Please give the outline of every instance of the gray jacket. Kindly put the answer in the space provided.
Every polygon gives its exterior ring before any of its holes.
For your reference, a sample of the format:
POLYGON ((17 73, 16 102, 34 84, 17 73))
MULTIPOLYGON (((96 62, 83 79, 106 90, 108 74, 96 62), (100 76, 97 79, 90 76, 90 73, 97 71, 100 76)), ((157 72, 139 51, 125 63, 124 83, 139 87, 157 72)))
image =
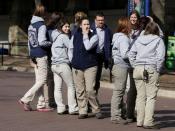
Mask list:
POLYGON ((53 30, 53 31, 51 35, 53 42, 51 49, 52 55, 52 64, 56 65, 59 64, 63 63, 67 63, 69 64, 70 62, 68 57, 68 53, 69 43, 70 41, 68 36, 67 35, 60 32, 57 29, 53 30))
POLYGON ((148 35, 142 35, 138 37, 138 38, 133 45, 128 55, 129 57, 130 62, 133 67, 137 66, 138 65, 145 65, 150 66, 154 68, 159 72, 161 68, 164 61, 165 55, 165 48, 163 40, 159 37, 159 36, 150 34, 148 35))
POLYGON ((130 43, 130 41, 129 37, 122 33, 116 33, 113 35, 112 44, 113 45, 112 52, 112 56, 114 60, 114 64, 118 65, 122 67, 129 67, 129 63, 127 54, 128 54, 129 47, 130 43))

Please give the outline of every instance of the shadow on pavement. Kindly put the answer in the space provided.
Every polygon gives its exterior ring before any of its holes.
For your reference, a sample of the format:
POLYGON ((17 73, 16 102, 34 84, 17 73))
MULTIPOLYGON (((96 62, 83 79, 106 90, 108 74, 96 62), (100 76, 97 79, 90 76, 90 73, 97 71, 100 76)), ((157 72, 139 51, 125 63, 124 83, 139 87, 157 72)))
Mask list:
POLYGON ((111 109, 111 105, 108 103, 104 103, 106 104, 101 104, 101 109, 103 113, 105 118, 109 118, 111 114, 110 113, 111 109))
POLYGON ((163 128, 175 127, 175 110, 158 110, 154 112, 156 113, 155 114, 159 115, 155 117, 155 119, 159 124, 160 127, 163 128))
MULTIPOLYGON (((158 125, 159 125, 160 128, 166 128, 175 127, 175 121, 175 117, 173 117, 174 120, 172 120, 160 121, 158 125)), ((170 116, 165 116, 168 117, 172 117, 170 116)))
POLYGON ((175 116, 175 110, 157 110, 156 109, 155 114, 174 114, 175 116))
MULTIPOLYGON (((159 115, 155 117, 155 120, 160 124, 158 124, 160 128, 166 128, 175 127, 175 110, 156 110, 155 113, 157 115, 159 115)), ((103 113, 105 118, 109 118, 110 117, 111 105, 108 103, 104 103, 106 104, 101 104, 101 109, 103 113)))

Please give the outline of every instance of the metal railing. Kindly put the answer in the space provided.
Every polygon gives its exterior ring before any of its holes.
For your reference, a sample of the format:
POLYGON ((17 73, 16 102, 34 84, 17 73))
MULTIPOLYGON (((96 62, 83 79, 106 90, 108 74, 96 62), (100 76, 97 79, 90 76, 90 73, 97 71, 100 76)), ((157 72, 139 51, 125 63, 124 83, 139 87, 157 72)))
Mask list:
POLYGON ((27 42, 22 42, 14 43, 10 43, 7 41, 0 41, 0 49, 1 53, 0 51, 1 59, 1 64, 3 67, 4 63, 4 56, 18 57, 22 57, 29 58, 28 51, 25 53, 25 55, 20 52, 16 53, 13 53, 11 52, 12 48, 16 47, 17 48, 24 47, 28 48, 27 42))

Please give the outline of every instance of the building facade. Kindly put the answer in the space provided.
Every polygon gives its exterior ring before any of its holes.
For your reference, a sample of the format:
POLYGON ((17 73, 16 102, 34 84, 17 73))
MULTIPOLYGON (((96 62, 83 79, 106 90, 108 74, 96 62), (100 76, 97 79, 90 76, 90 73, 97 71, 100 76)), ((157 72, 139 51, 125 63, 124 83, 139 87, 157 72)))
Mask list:
MULTIPOLYGON (((127 16, 128 0, 74 0, 11 0, 5 1, 7 0, 1 0, 0 3, 0 30, 1 34, 0 37, 0 41, 9 39, 9 28, 13 26, 17 28, 23 32, 21 33, 25 33, 27 32, 27 28, 30 22, 30 20, 36 4, 41 3, 43 3, 46 7, 49 12, 57 11, 61 11, 65 13, 64 14, 70 18, 70 23, 73 19, 73 14, 77 11, 85 11, 89 16, 92 21, 94 16, 94 15, 97 10, 99 11, 99 10, 103 11, 107 18, 107 24, 113 29, 115 28, 117 19, 118 18, 122 16, 127 16)), ((169 0, 149 0, 151 1, 150 8, 150 15, 154 17, 155 21, 156 20, 166 33, 168 35, 172 35, 175 30, 175 12, 174 14, 175 6, 175 1, 169 0)))

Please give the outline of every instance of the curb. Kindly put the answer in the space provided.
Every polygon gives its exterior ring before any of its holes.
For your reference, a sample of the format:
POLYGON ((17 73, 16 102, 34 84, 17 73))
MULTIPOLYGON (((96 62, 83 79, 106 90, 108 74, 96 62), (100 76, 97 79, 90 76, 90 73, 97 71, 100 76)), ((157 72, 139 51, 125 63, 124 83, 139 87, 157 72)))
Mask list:
MULTIPOLYGON (((23 72, 34 73, 34 69, 32 67, 30 68, 23 67, 11 66, 1 66, 0 69, 0 71, 12 71, 23 72)), ((170 98, 174 98, 175 100, 175 90, 171 90, 160 88, 158 92, 158 96, 163 97, 170 98)), ((106 81, 100 81, 101 86, 102 88, 113 89, 114 85, 113 83, 110 83, 106 81)))
MULTIPOLYGON (((175 99, 175 90, 171 90, 163 89, 160 88, 158 92, 158 96, 162 97, 171 98, 175 99)), ((114 84, 112 83, 110 83, 106 81, 100 81, 100 82, 102 88, 113 89, 114 88, 114 84)))
POLYGON ((32 68, 21 67, 13 66, 1 66, 0 69, 0 71, 11 71, 24 72, 29 72, 33 73, 34 71, 34 69, 32 68))

